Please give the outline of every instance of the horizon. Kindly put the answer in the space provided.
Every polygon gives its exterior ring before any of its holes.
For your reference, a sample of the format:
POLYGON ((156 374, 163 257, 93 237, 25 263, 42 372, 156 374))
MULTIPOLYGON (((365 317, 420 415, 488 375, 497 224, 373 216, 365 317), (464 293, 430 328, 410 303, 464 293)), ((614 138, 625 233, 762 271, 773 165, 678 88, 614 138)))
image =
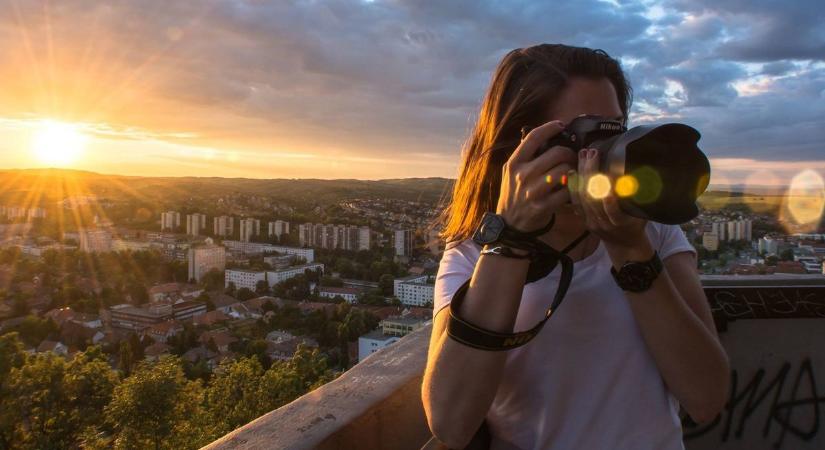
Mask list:
MULTIPOLYGON (((350 180, 372 182, 407 180, 423 180, 434 179, 450 181, 455 181, 455 178, 435 176, 419 176, 392 178, 315 178, 309 177, 289 178, 285 177, 271 178, 244 176, 233 177, 229 176, 202 176, 192 175, 170 176, 142 175, 128 175, 113 173, 96 172, 89 170, 54 167, 44 167, 42 168, 0 168, 0 176, 5 172, 36 172, 41 171, 70 172, 107 177, 146 178, 179 179, 186 179, 190 178, 199 179, 243 179, 259 181, 275 181, 279 180, 290 181, 346 181, 350 180)), ((715 188, 734 187, 757 189, 784 189, 791 188, 792 184, 772 185, 761 185, 741 183, 721 184, 708 184, 707 193, 715 188)))

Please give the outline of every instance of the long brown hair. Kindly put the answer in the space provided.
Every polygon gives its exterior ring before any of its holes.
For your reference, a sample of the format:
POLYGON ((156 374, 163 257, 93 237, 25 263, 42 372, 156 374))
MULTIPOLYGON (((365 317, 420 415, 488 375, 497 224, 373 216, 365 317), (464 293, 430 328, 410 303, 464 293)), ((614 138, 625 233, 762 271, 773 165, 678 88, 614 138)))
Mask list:
POLYGON ((440 220, 443 228, 440 236, 448 242, 455 242, 470 238, 485 211, 495 211, 498 200, 503 166, 520 142, 520 129, 526 125, 537 126, 542 124, 548 109, 566 86, 570 78, 577 77, 594 79, 607 78, 614 86, 625 121, 632 99, 632 91, 618 62, 603 51, 557 44, 543 44, 512 50, 502 60, 496 68, 485 96, 475 126, 462 151, 462 160, 450 203, 445 208, 440 220))

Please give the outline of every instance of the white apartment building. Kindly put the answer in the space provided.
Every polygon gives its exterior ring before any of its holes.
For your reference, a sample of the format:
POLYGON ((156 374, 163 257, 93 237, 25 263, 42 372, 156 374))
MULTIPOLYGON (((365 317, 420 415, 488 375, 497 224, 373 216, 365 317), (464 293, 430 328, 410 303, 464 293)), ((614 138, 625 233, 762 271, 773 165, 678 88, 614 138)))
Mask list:
POLYGON ((268 223, 268 234, 269 238, 274 236, 280 238, 281 236, 289 234, 289 222, 281 220, 276 220, 276 221, 268 223))
POLYGON ((206 229, 207 218, 205 214, 194 213, 196 214, 190 214, 186 216, 186 234, 193 236, 198 236, 202 234, 206 229))
POLYGON ((380 328, 358 338, 358 362, 362 361, 371 354, 376 352, 381 349, 385 348, 401 339, 401 337, 384 334, 380 328))
POLYGON ((305 274, 305 270, 316 270, 320 269, 323 273, 324 268, 324 264, 316 263, 311 264, 305 264, 284 269, 266 272, 266 279, 270 286, 271 287, 279 283, 296 276, 305 274))
POLYGON ((233 282, 237 290, 244 288, 255 291, 258 282, 262 281, 267 282, 267 273, 264 271, 257 271, 234 269, 227 269, 225 272, 225 289, 233 282))
POLYGON ((316 247, 326 249, 340 249, 353 251, 362 250, 369 250, 371 246, 371 231, 369 227, 365 226, 322 224, 305 223, 299 225, 299 244, 303 247, 316 247))
POLYGON ((260 235, 260 220, 256 219, 248 218, 246 219, 241 219, 239 224, 240 228, 240 240, 243 242, 251 242, 252 238, 260 235))
POLYGON ((433 303, 434 295, 434 284, 429 282, 428 276, 424 275, 414 275, 394 280, 394 296, 398 298, 402 304, 410 306, 426 306, 433 303))
POLYGON ((350 304, 356 304, 360 290, 354 288, 340 287, 321 287, 317 290, 320 297, 333 299, 337 297, 341 297, 350 304))
POLYGON ((222 242, 226 249, 233 252, 248 254, 271 254, 275 253, 291 255, 302 258, 308 263, 314 262, 314 250, 310 248, 304 248, 283 246, 264 243, 257 243, 227 240, 222 242))
POLYGON ((213 232, 214 236, 219 237, 233 237, 234 233, 234 218, 230 216, 221 216, 213 218, 213 232))
POLYGON ((758 240, 758 250, 760 253, 764 253, 768 255, 777 254, 779 250, 779 241, 768 237, 764 237, 758 240))
POLYGON ((78 236, 79 250, 83 252, 92 253, 104 253, 112 251, 112 236, 110 232, 103 230, 86 230, 78 232, 78 236))
POLYGON ((212 270, 224 271, 226 266, 226 249, 222 246, 218 246, 213 244, 211 239, 207 239, 206 244, 192 247, 188 250, 188 256, 189 278, 199 282, 205 274, 212 270))
POLYGON ((395 256, 412 256, 413 236, 413 230, 409 229, 404 230, 395 230, 394 235, 393 244, 395 252, 395 256))
POLYGON ((179 212, 173 211, 169 211, 161 214, 161 231, 175 230, 180 227, 181 223, 181 216, 179 212))
POLYGON ((369 250, 371 247, 371 229, 367 226, 362 226, 358 228, 358 237, 357 250, 369 250))

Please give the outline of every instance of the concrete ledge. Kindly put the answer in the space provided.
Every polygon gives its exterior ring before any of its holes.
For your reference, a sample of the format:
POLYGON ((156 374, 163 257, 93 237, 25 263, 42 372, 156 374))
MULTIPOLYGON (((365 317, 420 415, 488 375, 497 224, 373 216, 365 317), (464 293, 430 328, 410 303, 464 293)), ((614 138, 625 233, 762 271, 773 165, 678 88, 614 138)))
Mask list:
POLYGON ((329 449, 418 449, 431 437, 420 400, 420 386, 426 362, 431 326, 427 326, 403 338, 393 345, 370 356, 333 381, 272 412, 265 415, 210 444, 206 449, 306 449, 310 448, 329 449))

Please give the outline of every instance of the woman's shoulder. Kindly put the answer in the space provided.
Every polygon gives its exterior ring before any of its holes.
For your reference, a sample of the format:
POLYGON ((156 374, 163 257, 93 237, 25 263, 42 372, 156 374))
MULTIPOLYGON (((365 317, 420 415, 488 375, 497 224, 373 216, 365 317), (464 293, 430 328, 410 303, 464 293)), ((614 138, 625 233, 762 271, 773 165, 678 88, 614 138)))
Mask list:
POLYGON ((646 231, 654 248, 659 252, 660 258, 663 259, 673 254, 685 251, 695 253, 696 251, 690 243, 680 225, 676 225, 662 224, 657 222, 647 221, 646 231))

